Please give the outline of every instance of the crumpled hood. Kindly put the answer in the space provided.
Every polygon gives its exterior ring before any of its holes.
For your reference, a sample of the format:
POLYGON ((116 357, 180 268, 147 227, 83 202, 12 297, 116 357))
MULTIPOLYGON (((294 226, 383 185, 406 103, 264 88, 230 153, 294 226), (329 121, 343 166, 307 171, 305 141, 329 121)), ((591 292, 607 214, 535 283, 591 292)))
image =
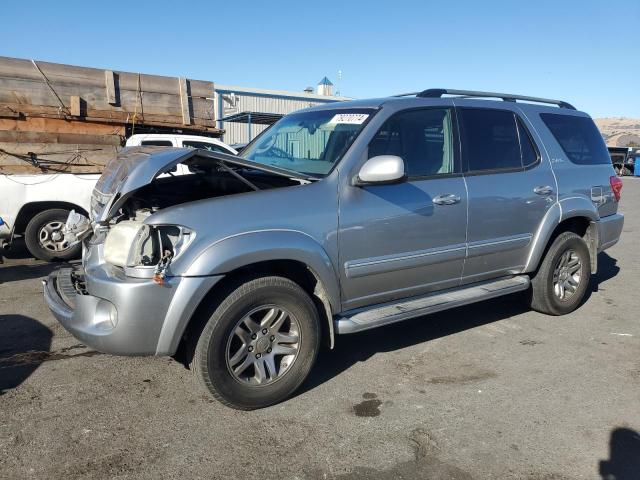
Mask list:
POLYGON ((197 156, 240 166, 265 171, 288 178, 306 178, 306 176, 280 168, 255 163, 241 157, 223 153, 190 148, 156 147, 130 147, 122 150, 119 155, 108 163, 94 190, 91 205, 91 220, 95 222, 107 221, 120 208, 133 192, 149 184, 158 176, 171 170, 178 164, 186 161, 192 157, 197 156))
POLYGON ((194 149, 180 149, 168 147, 149 147, 129 147, 124 149, 106 165, 105 169, 97 183, 92 196, 91 207, 91 220, 100 222, 107 219, 116 205, 120 205, 122 199, 127 197, 132 192, 146 185, 163 172, 169 170, 175 165, 194 154, 194 149))

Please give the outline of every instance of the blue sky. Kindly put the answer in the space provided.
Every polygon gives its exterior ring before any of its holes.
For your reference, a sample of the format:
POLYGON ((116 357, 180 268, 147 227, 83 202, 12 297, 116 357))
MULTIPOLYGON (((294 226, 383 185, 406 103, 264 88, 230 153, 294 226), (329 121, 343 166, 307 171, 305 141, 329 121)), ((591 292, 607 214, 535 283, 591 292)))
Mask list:
POLYGON ((380 96, 432 87, 442 87, 497 91, 565 99, 595 117, 612 116, 640 117, 640 0, 574 1, 392 1, 231 1, 153 2, 141 1, 3 1, 0 35, 0 55, 138 72, 187 77, 225 84, 298 91, 315 84, 325 75, 337 84, 337 70, 343 70, 342 94, 360 98, 380 96))

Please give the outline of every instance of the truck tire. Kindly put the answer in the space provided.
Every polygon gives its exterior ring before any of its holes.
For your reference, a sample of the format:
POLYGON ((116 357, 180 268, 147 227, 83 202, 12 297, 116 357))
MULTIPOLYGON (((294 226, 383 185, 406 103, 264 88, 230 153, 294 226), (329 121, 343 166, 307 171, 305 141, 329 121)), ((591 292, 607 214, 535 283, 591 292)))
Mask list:
POLYGON ((249 410, 266 407, 277 403, 289 397, 307 377, 316 359, 320 342, 320 331, 319 316, 314 303, 302 288, 292 281, 283 277, 269 276, 248 281, 235 288, 218 306, 212 305, 212 311, 197 342, 191 365, 194 372, 213 396, 223 404, 239 410, 249 410))
POLYGON ((49 261, 58 260, 67 261, 79 256, 81 252, 81 245, 79 244, 70 247, 64 240, 63 228, 70 211, 63 209, 49 209, 35 215, 28 223, 25 232, 25 241, 27 248, 32 255, 40 260, 49 261))
POLYGON ((529 298, 531 308, 539 312, 551 315, 563 315, 574 311, 581 303, 586 293, 589 284, 591 273, 591 266, 589 249, 585 241, 578 235, 572 232, 565 232, 558 235, 549 248, 536 274, 532 277, 529 298))

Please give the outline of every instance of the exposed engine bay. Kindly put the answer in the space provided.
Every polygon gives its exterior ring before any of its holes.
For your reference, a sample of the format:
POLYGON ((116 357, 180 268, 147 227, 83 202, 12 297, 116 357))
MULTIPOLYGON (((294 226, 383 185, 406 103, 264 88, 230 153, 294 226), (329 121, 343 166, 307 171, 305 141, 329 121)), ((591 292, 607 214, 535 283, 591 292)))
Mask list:
MULTIPOLYGON (((118 219, 140 219, 156 211, 175 205, 211 198, 249 192, 254 189, 227 171, 220 169, 209 169, 195 170, 190 166, 189 171, 194 173, 179 175, 169 173, 157 178, 151 183, 133 193, 121 209, 123 216, 118 219)), ((300 184, 301 180, 294 180, 270 174, 265 172, 240 170, 239 174, 260 190, 290 186, 300 184)))
POLYGON ((135 277, 152 277, 156 283, 162 284, 171 262, 193 239, 193 233, 186 227, 178 225, 149 226, 143 222, 147 217, 160 210, 185 203, 260 190, 279 188, 309 183, 309 180, 288 177, 280 174, 234 165, 204 157, 195 156, 160 174, 148 184, 129 193, 125 201, 108 221, 108 225, 102 224, 106 235, 104 239, 104 259, 110 264, 123 268, 126 274, 135 277))

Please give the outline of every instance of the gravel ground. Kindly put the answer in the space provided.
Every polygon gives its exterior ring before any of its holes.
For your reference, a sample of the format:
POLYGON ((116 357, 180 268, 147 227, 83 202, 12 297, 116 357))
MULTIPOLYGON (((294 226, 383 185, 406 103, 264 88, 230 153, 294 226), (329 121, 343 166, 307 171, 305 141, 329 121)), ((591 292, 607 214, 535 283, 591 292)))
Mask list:
POLYGON ((398 478, 447 479, 521 478, 534 479, 612 478, 640 479, 640 263, 637 256, 640 249, 640 179, 626 178, 621 207, 627 218, 621 242, 601 255, 588 302, 573 314, 559 318, 525 310, 516 296, 498 299, 339 339, 335 351, 322 353, 310 379, 293 398, 277 406, 254 412, 237 412, 212 401, 188 370, 172 359, 115 357, 88 350, 58 325, 43 303, 40 280, 54 267, 28 258, 18 247, 0 268, 0 478, 207 478, 394 479, 398 478))

